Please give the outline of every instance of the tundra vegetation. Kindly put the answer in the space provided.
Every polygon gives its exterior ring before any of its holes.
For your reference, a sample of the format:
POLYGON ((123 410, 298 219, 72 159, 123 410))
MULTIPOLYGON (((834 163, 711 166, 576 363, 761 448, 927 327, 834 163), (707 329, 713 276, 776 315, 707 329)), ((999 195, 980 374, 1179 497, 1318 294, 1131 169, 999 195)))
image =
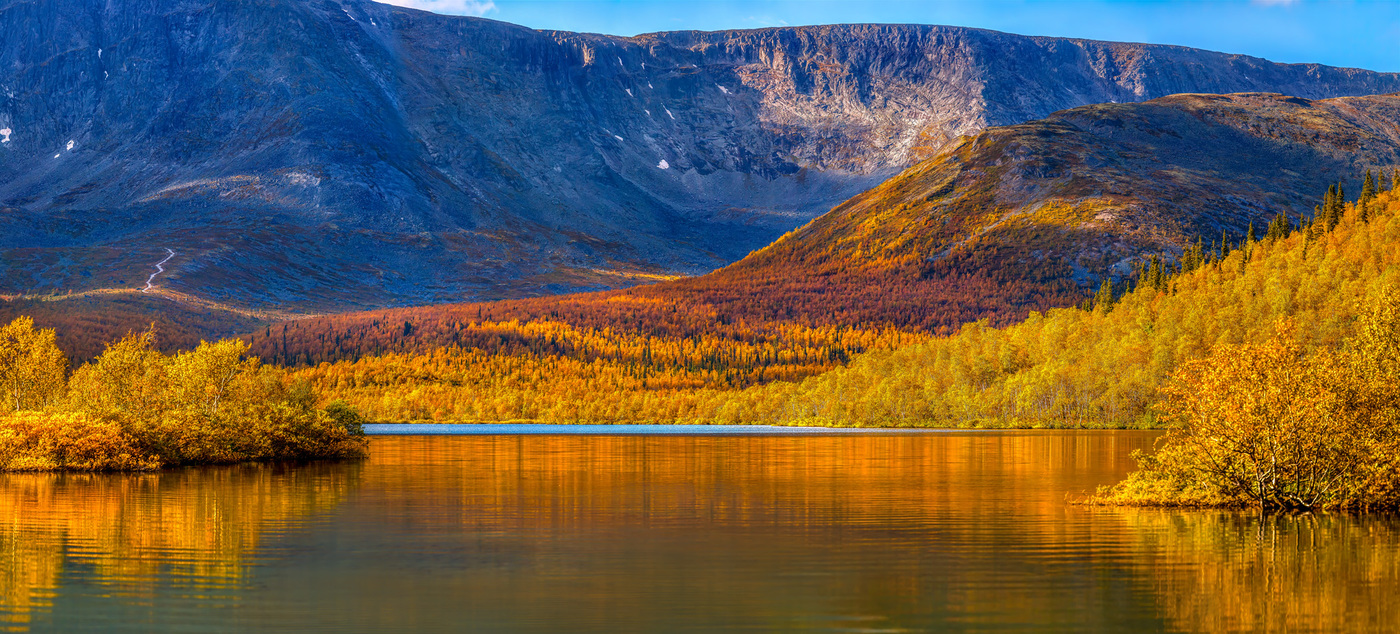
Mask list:
POLYGON ((809 328, 779 321, 708 321, 715 315, 659 298, 577 296, 555 301, 556 312, 531 321, 498 318, 490 305, 446 310, 432 321, 417 313, 382 313, 372 322, 325 319, 274 326, 251 337, 262 348, 339 351, 354 358, 305 362, 292 371, 332 398, 343 399, 374 420, 439 422, 656 423, 765 423, 844 426, 1015 427, 1157 427, 1157 392, 1182 363, 1205 357, 1219 344, 1261 344, 1272 338, 1279 318, 1292 319, 1294 343, 1307 352, 1338 347, 1354 332, 1359 318, 1387 285, 1400 287, 1400 203, 1391 178, 1369 178, 1360 198, 1349 203, 1335 186, 1310 218, 1278 218, 1259 230, 1183 245, 1178 252, 1147 258, 1136 277, 1115 283, 1108 280, 1080 306, 1032 313, 1020 323, 998 328, 976 321, 945 337, 893 329, 809 328))
POLYGON ((363 420, 342 401, 317 408, 318 396, 309 383, 247 355, 247 344, 237 339, 201 344, 193 350, 167 355, 153 349, 154 331, 128 335, 68 375, 68 361, 56 345, 53 330, 35 329, 32 320, 22 316, 0 330, 0 470, 19 471, 54 470, 149 470, 168 466, 287 459, 343 458, 364 455, 363 420))

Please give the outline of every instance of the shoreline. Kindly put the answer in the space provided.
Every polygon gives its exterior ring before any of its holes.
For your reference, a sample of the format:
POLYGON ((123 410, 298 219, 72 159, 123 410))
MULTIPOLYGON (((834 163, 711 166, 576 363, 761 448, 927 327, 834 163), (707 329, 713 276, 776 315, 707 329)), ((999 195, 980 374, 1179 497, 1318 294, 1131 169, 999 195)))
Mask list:
POLYGON ((520 435, 667 435, 725 436, 830 435, 855 434, 918 434, 1016 432, 1120 431, 1154 431, 1150 430, 1086 430, 1009 428, 1005 429, 903 428, 812 427, 765 425, 624 424, 481 423, 471 424, 399 423, 395 424, 364 424, 364 431, 367 436, 520 435))

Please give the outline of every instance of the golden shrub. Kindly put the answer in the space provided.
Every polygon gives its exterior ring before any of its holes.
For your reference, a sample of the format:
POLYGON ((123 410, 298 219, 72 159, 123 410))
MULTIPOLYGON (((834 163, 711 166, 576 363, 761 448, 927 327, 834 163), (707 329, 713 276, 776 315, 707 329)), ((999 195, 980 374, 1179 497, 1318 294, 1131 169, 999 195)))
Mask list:
MULTIPOLYGON (((110 345, 100 357, 73 372, 63 400, 54 399, 45 412, 21 412, 0 417, 0 470, 120 470, 156 468, 163 465, 230 463, 257 460, 355 457, 363 455, 365 443, 357 415, 340 402, 328 411, 317 407, 318 396, 305 381, 292 380, 282 369, 261 365, 258 359, 245 357, 248 345, 238 340, 203 342, 194 350, 167 356, 153 349, 153 332, 130 335, 110 345)), ((64 392, 60 372, 57 393, 64 392)))

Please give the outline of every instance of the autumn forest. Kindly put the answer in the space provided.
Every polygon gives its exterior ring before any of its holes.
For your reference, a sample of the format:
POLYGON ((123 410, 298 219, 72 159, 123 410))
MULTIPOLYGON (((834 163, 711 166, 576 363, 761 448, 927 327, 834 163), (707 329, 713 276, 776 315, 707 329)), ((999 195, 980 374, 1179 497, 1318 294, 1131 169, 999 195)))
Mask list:
MULTIPOLYGON (((0 358, 6 427, 0 458, 9 469, 138 468, 298 456, 356 456, 362 422, 462 422, 760 424, 862 427, 1043 428, 1192 428, 1184 408, 1224 407, 1234 395, 1256 393, 1264 379, 1244 371, 1202 384, 1203 366, 1272 355, 1310 367, 1354 369, 1307 383, 1324 401, 1346 391, 1363 411, 1321 416, 1373 431, 1389 427, 1364 421, 1393 419, 1377 386, 1400 385, 1393 358, 1353 360, 1363 335, 1374 355, 1400 333, 1395 287, 1400 284, 1400 177, 1367 172, 1360 195, 1350 199, 1340 183, 1330 187, 1309 217, 1278 216, 1237 236, 1204 237, 1134 260, 1130 276, 1103 278, 1093 292, 1078 290, 1056 271, 1017 271, 1013 263, 929 272, 908 259, 843 268, 829 257, 820 265, 775 269, 765 251, 712 275, 623 290, 534 299, 389 310, 297 320, 267 325, 245 336, 170 354, 158 352, 159 327, 129 333, 89 363, 76 363, 59 350, 55 334, 22 317, 5 328, 0 358), (998 287, 1033 299, 1013 304, 978 304, 998 287), (1219 397, 1215 405, 1189 403, 1219 397)), ((1254 501, 1282 506, 1350 505, 1363 498, 1389 505, 1389 481, 1298 495, 1249 489, 1232 472, 1230 484, 1174 481, 1105 492, 1102 500, 1254 501)), ((1371 465, 1400 435, 1399 429, 1354 463, 1371 465)))

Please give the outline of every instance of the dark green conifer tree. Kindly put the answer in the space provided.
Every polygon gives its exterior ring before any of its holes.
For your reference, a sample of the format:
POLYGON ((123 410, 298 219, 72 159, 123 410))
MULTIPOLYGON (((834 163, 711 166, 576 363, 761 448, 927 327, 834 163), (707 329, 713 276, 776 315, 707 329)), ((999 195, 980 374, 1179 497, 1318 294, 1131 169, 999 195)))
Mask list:
POLYGON ((1099 290, 1094 297, 1094 303, 1093 307, 1095 311, 1101 314, 1108 314, 1112 309, 1114 302, 1114 298, 1111 278, 1106 276, 1102 282, 1099 290))
POLYGON ((1335 192, 1332 198, 1332 204, 1327 215, 1327 223, 1326 230, 1330 232, 1338 225, 1344 214, 1345 196, 1343 184, 1339 182, 1336 186, 1335 192))
POLYGON ((1361 195, 1356 204, 1358 222, 1367 222, 1369 215, 1368 210, 1370 202, 1377 195, 1376 179, 1373 178, 1372 171, 1368 169, 1365 174, 1361 195))
POLYGON ((1291 227, 1285 213, 1281 212, 1272 219, 1267 228, 1266 238, 1270 243, 1278 240, 1287 236, 1291 227))
POLYGON ((1331 225, 1331 215, 1334 208, 1334 202, 1336 195, 1336 184, 1331 184, 1328 188, 1318 213, 1314 216, 1315 222, 1320 221, 1322 230, 1331 225))
POLYGON ((1150 259, 1147 266, 1142 272, 1138 286, 1139 288, 1146 287, 1159 292, 1162 288, 1163 277, 1162 266, 1162 261, 1159 255, 1153 254, 1150 259))

